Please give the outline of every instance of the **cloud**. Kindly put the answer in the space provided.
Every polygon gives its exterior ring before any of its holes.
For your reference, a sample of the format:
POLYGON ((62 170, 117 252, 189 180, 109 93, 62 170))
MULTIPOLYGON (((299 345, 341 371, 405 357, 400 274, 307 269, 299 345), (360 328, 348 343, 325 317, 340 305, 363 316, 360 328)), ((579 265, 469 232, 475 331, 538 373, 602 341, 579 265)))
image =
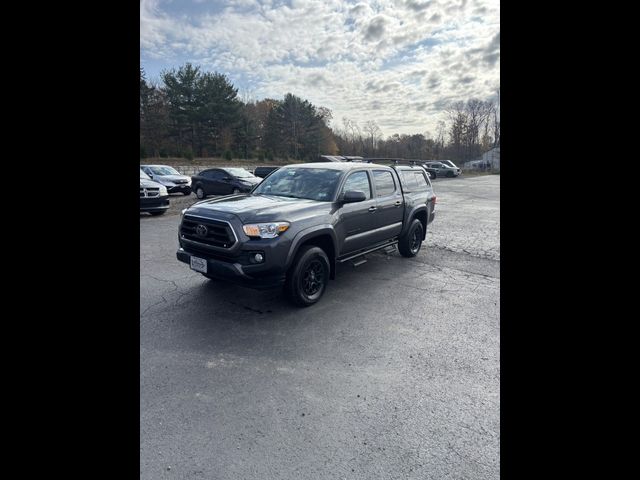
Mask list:
POLYGON ((500 47, 500 32, 498 32, 493 38, 489 44, 487 48, 488 51, 493 52, 499 49, 500 47))
POLYGON ((388 22, 384 17, 380 16, 373 19, 369 24, 365 31, 364 38, 365 41, 376 41, 381 39, 385 31, 385 26, 388 22))
POLYGON ((427 82, 427 86, 431 89, 435 89, 441 85, 442 81, 440 77, 437 73, 434 72, 429 75, 427 82))
POLYGON ((386 134, 434 131, 448 103, 475 97, 485 99, 493 95, 499 83, 499 0, 430 0, 382 0, 354 3, 336 0, 296 0, 286 1, 232 0, 225 2, 168 2, 156 0, 140 0, 140 61, 152 79, 161 69, 177 67, 188 61, 201 65, 203 69, 227 74, 236 87, 251 92, 253 98, 281 98, 288 91, 332 110, 335 119, 349 118, 361 124, 374 118, 386 134))
POLYGON ((428 8, 434 3, 433 1, 429 1, 421 2, 414 0, 408 0, 406 3, 407 7, 414 11, 419 12, 424 10, 428 8))

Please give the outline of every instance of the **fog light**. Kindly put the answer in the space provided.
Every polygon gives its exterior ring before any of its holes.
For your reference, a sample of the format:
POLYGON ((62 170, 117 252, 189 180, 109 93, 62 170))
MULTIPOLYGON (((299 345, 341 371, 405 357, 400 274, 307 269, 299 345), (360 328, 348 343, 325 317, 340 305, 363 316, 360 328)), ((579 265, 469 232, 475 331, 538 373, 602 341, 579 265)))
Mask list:
POLYGON ((262 262, 264 258, 262 254, 258 253, 254 255, 254 260, 258 263, 262 262))

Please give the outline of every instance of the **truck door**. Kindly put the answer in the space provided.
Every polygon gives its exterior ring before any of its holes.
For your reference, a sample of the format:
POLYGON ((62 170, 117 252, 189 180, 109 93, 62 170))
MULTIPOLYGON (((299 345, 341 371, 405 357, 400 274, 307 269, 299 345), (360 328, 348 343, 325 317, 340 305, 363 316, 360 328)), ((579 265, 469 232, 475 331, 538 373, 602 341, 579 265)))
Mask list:
POLYGON ((359 202, 343 204, 340 214, 340 224, 343 234, 341 235, 344 239, 341 250, 340 255, 363 249, 376 241, 371 238, 376 227, 376 199, 372 197, 372 192, 369 175, 365 170, 350 173, 345 182, 340 195, 347 191, 360 191, 364 192, 366 196, 366 200, 359 202))
POLYGON ((376 213, 375 218, 376 228, 374 236, 376 242, 381 242, 396 236, 401 233, 404 213, 404 207, 403 198, 397 176, 389 169, 383 170, 372 170, 376 203, 376 213))

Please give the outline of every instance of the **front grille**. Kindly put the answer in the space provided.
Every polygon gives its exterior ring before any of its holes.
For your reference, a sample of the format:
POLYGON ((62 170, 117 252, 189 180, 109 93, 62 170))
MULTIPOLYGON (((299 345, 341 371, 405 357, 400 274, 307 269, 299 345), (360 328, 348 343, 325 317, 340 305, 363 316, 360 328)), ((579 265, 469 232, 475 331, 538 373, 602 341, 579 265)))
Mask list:
POLYGON ((160 192, 158 187, 152 187, 146 188, 140 187, 140 198, 151 198, 160 196, 160 192))
POLYGON ((185 215, 183 218, 180 229, 181 238, 209 246, 221 248, 231 248, 235 243, 235 237, 230 225, 226 222, 210 219, 198 218, 185 215), (206 235, 197 234, 198 226, 202 226, 206 227, 206 235))

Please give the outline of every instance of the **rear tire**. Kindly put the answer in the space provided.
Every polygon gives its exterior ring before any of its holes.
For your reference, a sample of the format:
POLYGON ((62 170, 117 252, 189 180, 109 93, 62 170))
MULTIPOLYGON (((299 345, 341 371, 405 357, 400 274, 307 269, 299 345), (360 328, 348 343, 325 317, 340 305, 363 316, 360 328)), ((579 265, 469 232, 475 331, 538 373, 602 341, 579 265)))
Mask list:
POLYGON ((232 193, 235 195, 239 194, 241 193, 239 189, 238 188, 234 188, 232 193))
POLYGON ((424 233, 423 225, 419 219, 414 219, 405 235, 400 238, 398 244, 398 249, 401 255, 408 258, 411 258, 416 256, 420 250, 424 233))
POLYGON ((285 284, 285 294, 291 302, 300 307, 308 307, 318 302, 323 295, 329 280, 330 270, 329 260, 325 252, 319 247, 312 245, 302 247, 296 256, 292 266, 288 272, 285 284))

